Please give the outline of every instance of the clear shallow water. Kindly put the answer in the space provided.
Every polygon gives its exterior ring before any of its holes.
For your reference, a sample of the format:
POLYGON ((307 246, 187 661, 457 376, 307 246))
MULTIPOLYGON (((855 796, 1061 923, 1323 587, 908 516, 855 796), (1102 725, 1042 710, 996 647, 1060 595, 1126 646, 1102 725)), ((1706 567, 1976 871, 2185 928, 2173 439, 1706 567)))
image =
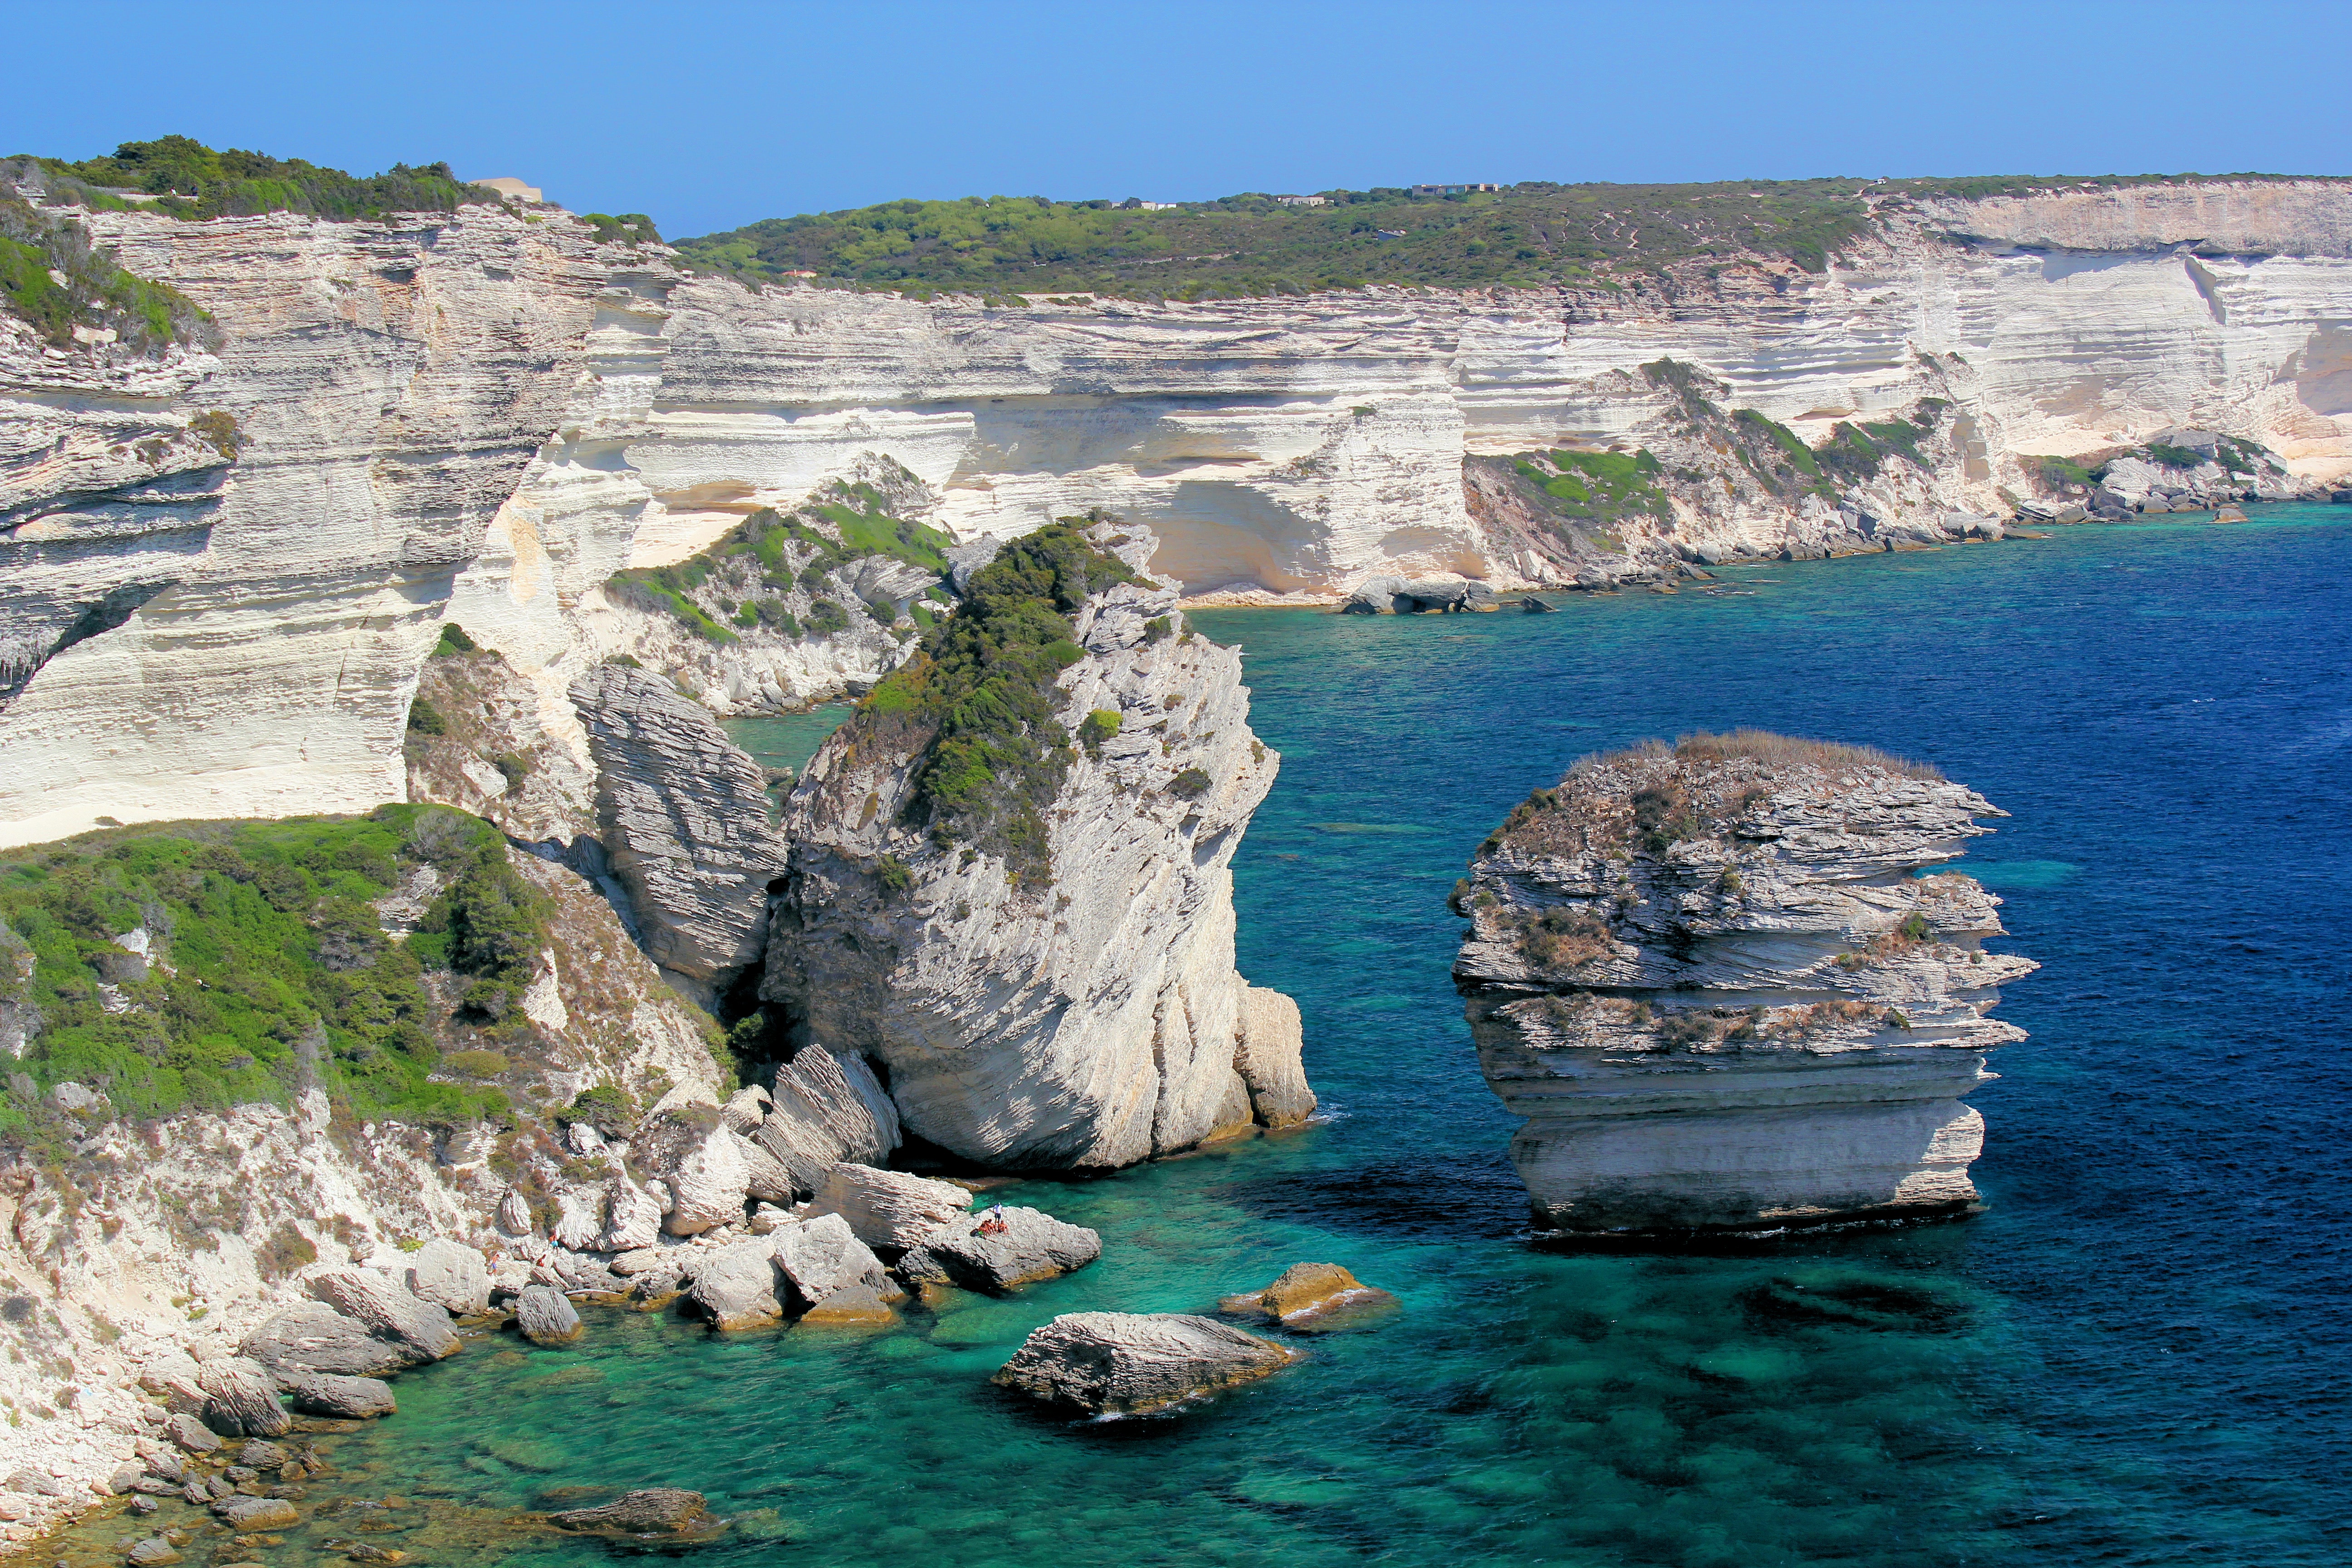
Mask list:
MULTIPOLYGON (((1570 599, 1559 615, 1368 619, 1244 611, 1194 616, 1203 632, 1245 645, 1257 729, 1286 762, 1236 862, 1244 973, 1300 999, 1327 1124, 1092 1183, 1030 1183, 1003 1192, 1105 1232, 1103 1263, 1000 1304, 975 1300, 874 1338, 793 1331, 715 1340, 682 1322, 593 1311, 582 1347, 541 1352, 495 1340, 399 1382, 400 1415, 332 1445, 342 1476, 310 1496, 406 1494, 424 1524, 383 1540, 433 1563, 585 1563, 602 1548, 511 1531, 505 1521, 563 1487, 692 1486, 743 1523, 703 1562, 1041 1565, 2200 1563, 2278 1568, 2352 1562, 2339 1502, 2352 1466, 2352 1342, 2338 1125, 2352 1097, 2341 1026, 2352 937, 2352 599, 2346 509, 2265 508, 2253 524, 2060 529, 2050 541, 1747 571, 1754 594, 1570 599), (1742 722, 1886 747, 1933 760, 2014 814, 1967 864, 2004 895, 2015 946, 2045 964, 2002 1008, 2036 1037, 1996 1058, 1979 1219, 1888 1235, 1802 1239, 1717 1256, 1534 1254, 1517 1241, 1524 1200, 1502 1152, 1512 1124, 1481 1084, 1447 972, 1459 927, 1442 903, 1468 851, 1511 804, 1588 750, 1742 722), (1034 1415, 985 1384, 1030 1326, 1077 1308, 1198 1309, 1305 1258, 1340 1262, 1406 1303, 1385 1328, 1315 1341, 1304 1366, 1175 1420, 1071 1425, 1034 1415)), ((328 1523, 261 1554, 274 1566, 308 1563, 328 1523)), ((80 1534, 71 1554, 98 1562, 122 1529, 80 1534)))

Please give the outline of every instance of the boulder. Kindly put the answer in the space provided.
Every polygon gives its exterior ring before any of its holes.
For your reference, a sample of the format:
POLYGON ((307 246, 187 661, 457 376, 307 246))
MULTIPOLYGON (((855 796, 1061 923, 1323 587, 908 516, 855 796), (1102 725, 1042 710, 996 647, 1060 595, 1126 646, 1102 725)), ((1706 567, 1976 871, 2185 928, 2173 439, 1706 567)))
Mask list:
POLYGON ((2218 508, 2215 517, 2216 523, 2236 523, 2248 521, 2248 516, 2242 507, 2232 504, 2223 504, 2218 508))
POLYGON ((1143 1413, 1161 1409, 1207 1393, 1267 1376, 1299 1358, 1286 1348, 1207 1318, 1186 1314, 1132 1314, 1090 1311, 1061 1315, 1034 1331, 992 1381, 1055 1405, 1095 1415, 1143 1413))
POLYGON ((839 1214, 829 1214, 780 1228, 771 1239, 773 1259, 802 1305, 814 1307, 844 1289, 863 1284, 881 1294, 896 1292, 876 1255, 854 1235, 846 1219, 839 1214))
POLYGON ((720 1110, 722 1123, 736 1132, 747 1135, 754 1131, 768 1114, 774 1102, 768 1090, 756 1084, 739 1090, 720 1110))
POLYGON ((730 1130, 725 1135, 735 1142, 746 1172, 745 1191, 748 1199, 789 1206, 796 1197, 796 1184, 791 1166, 756 1141, 730 1130))
POLYGON ((806 1047, 775 1073, 772 1109, 752 1135, 756 1142, 790 1170, 796 1197, 815 1193, 828 1168, 839 1161, 874 1165, 899 1145, 901 1134, 895 1107, 864 1057, 806 1047))
POLYGON ((127 1551, 124 1560, 134 1568, 163 1568, 182 1561, 179 1552, 164 1538, 158 1536, 142 1539, 133 1543, 127 1551))
POLYGON ((904 1251, 919 1245, 969 1213, 972 1194, 951 1183, 845 1162, 828 1166, 807 1215, 840 1215, 856 1239, 868 1247, 904 1251))
POLYGON ((598 1251, 625 1253, 654 1247, 662 1229, 663 1209, 653 1195, 623 1174, 612 1181, 606 1191, 607 1224, 594 1244, 598 1251))
POLYGON ((1341 606, 1341 613, 1370 614, 1394 613, 1404 607, 1399 602, 1405 591, 1406 580, 1399 575, 1382 574, 1369 577, 1357 585, 1341 606))
POLYGON ((1032 1208, 1015 1206, 1001 1210, 1005 1227, 1002 1232, 982 1233, 982 1215, 971 1215, 940 1232, 902 1261, 902 1270, 911 1279, 943 1278, 963 1289, 994 1293, 1069 1273, 1097 1259, 1102 1248, 1098 1233, 1062 1222, 1032 1208))
POLYGON ((298 1510, 285 1500, 264 1497, 233 1496, 212 1505, 215 1515, 235 1531, 244 1534, 289 1528, 300 1521, 298 1510))
POLYGON ((459 1342, 445 1308, 418 1300, 403 1283, 376 1269, 339 1268, 314 1276, 308 1286, 311 1295, 362 1323, 371 1334, 405 1347, 422 1360, 437 1360, 457 1352, 459 1342))
POLYGON ((496 1223, 500 1232, 510 1237, 521 1237, 530 1234, 534 1228, 532 1213, 528 1200, 520 1192, 509 1189, 501 1198, 496 1212, 496 1223))
POLYGON ((723 1126, 718 1126, 683 1154, 667 1181, 672 1201, 664 1226, 671 1235, 692 1236, 743 1219, 750 1173, 742 1154, 743 1141, 723 1126))
POLYGON ((163 1427, 167 1436, 183 1449, 190 1453, 207 1454, 219 1450, 221 1439, 193 1415, 176 1414, 167 1416, 163 1427))
POLYGON ((483 1254, 470 1247, 442 1238, 433 1238, 421 1247, 405 1270, 404 1283, 412 1294, 457 1316, 480 1316, 488 1310, 488 1269, 483 1254))
POLYGON ((555 1193, 555 1220, 549 1231, 549 1239, 558 1247, 573 1252, 593 1247, 604 1230, 605 1187, 600 1185, 567 1185, 555 1193))
POLYGON ((259 1471, 273 1471, 278 1469, 287 1462, 287 1451, 279 1445, 264 1439, 249 1439, 241 1446, 236 1456, 237 1465, 259 1471))
POLYGON ((722 1331, 764 1327, 782 1321, 784 1310, 777 1292, 776 1268, 770 1240, 762 1239, 741 1242, 719 1249, 699 1261, 687 1298, 691 1308, 722 1331))
POLYGON ((870 1286, 859 1285, 842 1289, 809 1309, 799 1321, 803 1325, 817 1327, 860 1327, 890 1325, 898 1321, 898 1315, 870 1286))
POLYGON ((1301 1263, 1291 1266, 1271 1284, 1259 1291, 1225 1297, 1220 1302, 1220 1310, 1230 1314, 1295 1326, 1351 1309, 1394 1306, 1396 1298, 1385 1291, 1364 1286, 1346 1268, 1331 1264, 1301 1263))
POLYGON ((229 1356, 205 1363, 197 1382, 205 1397, 203 1417, 205 1426, 225 1436, 275 1436, 289 1430, 292 1419, 278 1400, 277 1386, 268 1369, 257 1361, 244 1356, 229 1356))
POLYGON ((377 1378, 339 1375, 292 1369, 273 1369, 273 1377, 296 1411, 308 1415, 339 1419, 370 1419, 395 1414, 397 1405, 389 1385, 377 1378))
POLYGON ((403 1344, 371 1334, 366 1326, 324 1302, 313 1300, 292 1306, 272 1316, 245 1338, 241 1352, 278 1373, 299 1371, 346 1376, 378 1377, 430 1360, 403 1344))
POLYGON ((1302 1123, 1314 1110, 1318 1102, 1304 1073, 1301 1055, 1303 1036, 1300 1009, 1289 995, 1266 988, 1246 985, 1242 989, 1237 1015, 1234 1067, 1248 1088, 1255 1120, 1271 1130, 1302 1123))
POLYGON ((683 1489, 661 1488, 632 1491, 607 1504, 550 1514, 549 1522, 563 1530, 623 1537, 683 1542, 709 1539, 723 1531, 727 1521, 711 1513, 702 1494, 683 1489))
POLYGON ((541 1283, 527 1287, 515 1300, 515 1321, 518 1331, 527 1339, 536 1344, 561 1344, 579 1338, 583 1331, 583 1324, 570 1300, 558 1289, 541 1283))

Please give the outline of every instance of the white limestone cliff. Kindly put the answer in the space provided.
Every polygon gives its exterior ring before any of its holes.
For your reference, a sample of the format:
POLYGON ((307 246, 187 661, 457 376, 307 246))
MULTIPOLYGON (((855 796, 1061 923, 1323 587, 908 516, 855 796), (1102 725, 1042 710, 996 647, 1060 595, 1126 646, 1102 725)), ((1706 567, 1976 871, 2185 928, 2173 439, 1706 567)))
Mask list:
POLYGON ((1985 1079, 1984 1053, 2025 1037, 1987 1015, 2002 986, 2037 965, 1982 946, 2001 932, 1994 898, 1964 874, 1924 872, 1958 857, 1994 808, 1965 787, 1875 753, 1746 731, 1590 759, 1517 808, 1482 847, 1453 903, 1470 921, 1454 970, 1489 1086, 1526 1122, 1510 1147, 1539 1226, 1574 1235, 1675 1234, 1927 1216, 1963 1212, 1977 1197, 1967 1170, 1982 1148, 1984 1119, 1959 1100, 1985 1079))
MULTIPOLYGON (((1071 616, 1077 656, 1049 692, 1055 721, 1078 741, 1050 798, 1035 803, 1044 838, 1031 859, 988 846, 944 842, 909 813, 932 728, 898 723, 872 702, 824 744, 786 804, 792 867, 774 918, 762 995, 785 1007, 811 1040, 878 1063, 905 1131, 969 1159, 1005 1167, 1112 1168, 1306 1115, 1314 1103, 1298 1068, 1298 1017, 1234 973, 1231 858, 1280 761, 1250 732, 1238 654, 1184 630, 1172 584, 1118 582, 1090 595, 1071 616)), ((1097 526, 1087 537, 1139 567, 1155 543, 1147 532, 1097 526)))
POLYGON ((112 348, 45 349, 15 326, 0 336, 0 543, 18 570, 0 594, 0 840, 37 842, 96 822, 361 808, 402 794, 401 721, 434 626, 456 619, 534 682, 543 728, 590 763, 565 691, 606 653, 641 647, 715 712, 793 705, 871 684, 897 654, 887 637, 785 653, 670 647, 603 593, 614 571, 683 560, 763 505, 796 506, 822 481, 886 456, 938 493, 940 523, 999 538, 1099 506, 1159 532, 1157 567, 1195 598, 1333 603, 1367 578, 1461 574, 1496 586, 1578 580, 1594 563, 1537 549, 1463 462, 1542 450, 1674 446, 1678 399, 1639 368, 1671 358, 1818 446, 1840 421, 1905 417, 1941 399, 1934 436, 1854 498, 1680 483, 1631 564, 1883 547, 1882 532, 1951 538, 1951 514, 2000 515, 2034 493, 2025 458, 2105 451, 2182 425, 2259 440, 2308 479, 2352 472, 2352 328, 2346 316, 2352 186, 2308 180, 1878 205, 1875 225, 1815 276, 1768 258, 1675 268, 1611 289, 1461 292, 1392 289, 1193 304, 1082 300, 1008 307, 684 277, 658 247, 605 245, 560 210, 478 207, 361 224, 277 216, 186 223, 143 212, 86 216, 131 269, 175 286, 218 319, 221 350, 136 363, 112 348), (194 430, 201 415, 233 417, 235 462, 194 430))

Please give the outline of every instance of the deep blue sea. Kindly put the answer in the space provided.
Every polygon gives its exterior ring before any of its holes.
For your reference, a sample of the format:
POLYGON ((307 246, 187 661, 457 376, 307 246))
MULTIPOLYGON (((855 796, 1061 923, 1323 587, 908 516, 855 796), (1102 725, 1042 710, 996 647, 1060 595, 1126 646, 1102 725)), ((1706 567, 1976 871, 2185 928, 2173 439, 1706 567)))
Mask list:
MULTIPOLYGON (((1243 972, 1298 997, 1327 1120, 1304 1131, 1101 1179, 1003 1190, 1105 1233, 1101 1264, 1003 1303, 971 1299, 880 1335, 783 1331, 719 1340, 678 1321, 594 1311, 581 1347, 541 1352, 495 1339, 398 1383, 401 1415, 331 1447, 341 1474, 310 1497, 401 1495, 416 1529, 365 1537, 436 1564, 591 1563, 602 1550, 531 1531, 516 1510, 638 1484, 699 1488, 740 1523, 702 1562, 977 1568, 1311 1568, 1352 1563, 1780 1565, 2178 1564, 2278 1568, 2352 1563, 2352 1289, 2343 1200, 2352 1055, 2345 1037, 2352 900, 2352 508, 2265 507, 2244 527, 2189 521, 2055 530, 2048 540, 1726 572, 1722 589, 1563 599, 1559 614, 1392 618, 1247 611, 1196 615, 1198 630, 1244 647, 1256 728, 1284 766, 1236 860, 1243 972), (1710 1254, 1559 1255, 1528 1248, 1505 1115, 1482 1085, 1448 972, 1459 927, 1443 903, 1470 849, 1511 804, 1590 751, 1748 723, 1927 758, 2012 813, 1963 865, 2006 898, 2011 946, 2044 964, 2000 1009, 2034 1038, 1995 1058, 1979 1217, 1896 1233, 1801 1238, 1710 1254), (1201 1309, 1298 1260, 1336 1260, 1404 1300, 1385 1327, 1316 1339, 1299 1368, 1175 1418, 1074 1425, 1032 1413, 986 1383, 1029 1329, 1059 1310, 1201 1309), (1808 1310, 1832 1284, 1872 1308, 1808 1310)), ((331 1558, 324 1520, 263 1553, 272 1568, 331 1558)), ((100 1562, 122 1529, 79 1534, 71 1552, 100 1562)))

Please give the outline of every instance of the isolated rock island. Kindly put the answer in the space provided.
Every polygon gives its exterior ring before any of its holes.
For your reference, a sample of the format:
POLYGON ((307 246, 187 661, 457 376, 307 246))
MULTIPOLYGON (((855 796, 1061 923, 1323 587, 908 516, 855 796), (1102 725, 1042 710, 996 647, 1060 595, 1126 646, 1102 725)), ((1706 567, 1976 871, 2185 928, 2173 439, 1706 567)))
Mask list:
POLYGON ((2002 986, 2038 966, 1982 945, 2003 933, 1994 897, 1967 875, 1929 870, 1957 858, 1995 807, 1932 770, 1866 750, 1749 731, 1656 743, 1580 762, 1556 787, 1536 791, 1481 846, 1451 902, 1468 921, 1454 971, 1489 1087, 1526 1121, 1510 1148, 1539 1226, 1583 1237, 1672 1235, 1937 1216, 1966 1212, 1977 1198, 1968 1168, 1982 1149, 1984 1119, 1960 1099, 1987 1079, 1985 1053, 2025 1034, 1987 1016, 2002 986))

